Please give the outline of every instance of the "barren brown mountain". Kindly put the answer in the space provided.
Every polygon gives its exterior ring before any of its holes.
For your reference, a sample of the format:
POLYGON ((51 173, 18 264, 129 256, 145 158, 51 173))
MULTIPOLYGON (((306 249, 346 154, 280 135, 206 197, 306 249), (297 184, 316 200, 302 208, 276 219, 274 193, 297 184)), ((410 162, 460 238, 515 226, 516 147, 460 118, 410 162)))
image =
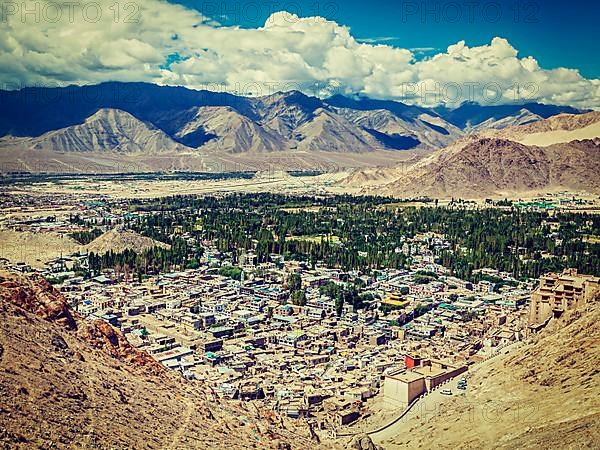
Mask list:
POLYGON ((484 130, 479 134, 483 136, 508 139, 528 145, 546 146, 580 140, 592 139, 600 136, 600 112, 594 111, 584 114, 578 115, 566 114, 562 114, 543 120, 518 126, 513 126, 505 128, 501 130, 484 130))
POLYGON ((585 114, 560 114, 547 119, 521 125, 508 127, 501 130, 492 130, 482 133, 490 136, 510 138, 531 134, 552 131, 573 131, 587 127, 596 123, 600 122, 600 111, 593 111, 585 114))
POLYGON ((502 196, 549 190, 570 190, 600 193, 600 183, 597 176, 597 169, 600 165, 600 128, 600 113, 594 112, 579 116, 561 115, 532 124, 512 127, 499 131, 490 132, 485 135, 470 135, 443 149, 437 151, 413 164, 381 169, 376 172, 368 169, 358 169, 340 183, 354 187, 364 187, 366 192, 376 192, 399 196, 415 196, 483 198, 489 196, 502 196), (581 135, 591 138, 563 141, 581 135), (539 142, 539 145, 528 145, 528 141, 539 142))
POLYGON ((87 322, 69 309, 62 295, 41 278, 31 278, 0 271, 0 440, 4 448, 17 449, 46 448, 71 449, 91 448, 100 449, 171 449, 329 448, 326 443, 318 443, 285 428, 285 424, 271 412, 252 406, 226 404, 218 399, 200 382, 185 382, 181 377, 165 369, 147 354, 132 347, 121 333, 103 321, 87 322))
POLYGON ((437 197, 459 196, 473 198, 480 198, 487 195, 499 195, 516 194, 529 191, 556 189, 581 190, 594 193, 599 192, 600 184, 596 177, 597 169, 600 165, 600 140, 577 141, 566 144, 558 144, 547 147, 528 146, 504 139, 483 138, 474 140, 463 146, 459 144, 440 151, 409 168, 405 175, 386 185, 384 191, 391 194, 402 195, 427 195, 437 197))

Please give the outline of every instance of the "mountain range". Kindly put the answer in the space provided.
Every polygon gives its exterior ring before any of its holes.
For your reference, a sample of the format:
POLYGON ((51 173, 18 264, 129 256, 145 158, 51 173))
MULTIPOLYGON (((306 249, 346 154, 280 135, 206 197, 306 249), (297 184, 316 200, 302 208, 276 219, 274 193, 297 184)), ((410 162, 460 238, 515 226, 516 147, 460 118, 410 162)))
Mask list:
POLYGON ((13 148, 43 150, 58 152, 112 152, 149 154, 187 152, 207 154, 227 154, 293 152, 362 153, 418 149, 431 150, 446 147, 473 130, 504 127, 537 121, 562 112, 580 113, 572 108, 537 104, 488 106, 466 103, 455 109, 418 107, 399 102, 339 96, 321 99, 293 91, 260 97, 246 97, 220 92, 201 91, 142 83, 121 83, 112 82, 90 86, 55 88, 28 88, 18 91, 0 91, 0 148, 13 148))
POLYGON ((600 192, 596 174, 599 161, 600 113, 544 104, 483 105, 467 102, 456 108, 425 108, 394 101, 336 95, 325 99, 310 96, 298 91, 280 92, 260 97, 248 97, 220 92, 202 91, 143 83, 111 83, 60 88, 28 88, 18 91, 0 91, 0 172, 45 172, 104 173, 174 171, 208 171, 219 172, 266 169, 343 171, 354 170, 337 185, 365 192, 398 196, 471 197, 502 195, 557 188, 600 192))

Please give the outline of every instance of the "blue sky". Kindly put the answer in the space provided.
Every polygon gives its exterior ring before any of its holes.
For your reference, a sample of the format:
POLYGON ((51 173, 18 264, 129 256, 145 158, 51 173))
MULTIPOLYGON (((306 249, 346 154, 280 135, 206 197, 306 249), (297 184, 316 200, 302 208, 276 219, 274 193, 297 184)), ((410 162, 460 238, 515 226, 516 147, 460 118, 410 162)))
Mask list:
MULTIPOLYGON (((15 9, 0 20, 6 21, 0 32, 0 69, 0 88, 12 90, 28 86, 56 86, 91 84, 107 81, 136 81, 253 95, 266 95, 278 91, 296 90, 321 97, 340 94, 402 101, 423 106, 456 105, 468 100, 486 104, 537 102, 600 109, 600 85, 599 40, 595 37, 600 6, 572 0, 565 6, 552 1, 509 0, 394 1, 373 0, 366 2, 318 0, 180 0, 180 4, 163 0, 123 3, 112 0, 94 1, 101 13, 96 19, 82 4, 54 19, 21 14, 15 9)), ((39 0, 47 13, 48 5, 59 5, 51 0, 39 0)))
MULTIPOLYGON (((432 48, 444 50, 450 45, 464 39, 469 46, 488 44, 496 36, 504 37, 520 52, 519 56, 534 56, 543 68, 565 67, 579 69, 584 77, 591 78, 600 78, 600 39, 596 36, 600 18, 600 3, 593 0, 571 0, 567 2, 552 0, 519 0, 395 1, 375 0, 363 1, 347 0, 343 1, 315 0, 250 0, 246 1, 214 0, 181 0, 179 3, 198 10, 210 16, 225 15, 217 18, 222 24, 254 28, 262 26, 271 13, 280 10, 292 12, 304 17, 318 15, 350 27, 355 38, 372 39, 383 38, 380 43, 407 48, 432 48)), ((423 56, 429 52, 417 52, 417 56, 423 56)))

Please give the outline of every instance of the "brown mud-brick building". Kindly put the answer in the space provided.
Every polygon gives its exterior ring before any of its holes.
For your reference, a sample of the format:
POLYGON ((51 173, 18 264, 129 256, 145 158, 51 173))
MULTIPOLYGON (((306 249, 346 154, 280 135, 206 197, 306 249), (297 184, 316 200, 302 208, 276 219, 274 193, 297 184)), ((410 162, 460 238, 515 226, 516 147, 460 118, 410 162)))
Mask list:
POLYGON ((552 317, 558 317, 564 312, 568 310, 575 309, 593 300, 596 294, 600 292, 600 277, 596 277, 589 275, 579 274, 576 269, 565 269, 561 274, 551 273, 541 277, 539 287, 532 293, 529 314, 529 326, 534 331, 543 327, 552 317))

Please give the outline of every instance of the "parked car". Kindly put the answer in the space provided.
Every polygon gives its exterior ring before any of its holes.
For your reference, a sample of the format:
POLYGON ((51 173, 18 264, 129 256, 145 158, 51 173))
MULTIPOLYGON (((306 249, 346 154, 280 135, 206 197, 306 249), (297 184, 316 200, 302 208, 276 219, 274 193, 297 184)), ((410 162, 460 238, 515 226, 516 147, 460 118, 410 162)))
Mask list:
POLYGON ((457 387, 458 389, 465 390, 467 389, 467 386, 464 384, 458 384, 457 387))
POLYGON ((442 389, 441 392, 442 395, 452 395, 452 391, 449 389, 442 389))

